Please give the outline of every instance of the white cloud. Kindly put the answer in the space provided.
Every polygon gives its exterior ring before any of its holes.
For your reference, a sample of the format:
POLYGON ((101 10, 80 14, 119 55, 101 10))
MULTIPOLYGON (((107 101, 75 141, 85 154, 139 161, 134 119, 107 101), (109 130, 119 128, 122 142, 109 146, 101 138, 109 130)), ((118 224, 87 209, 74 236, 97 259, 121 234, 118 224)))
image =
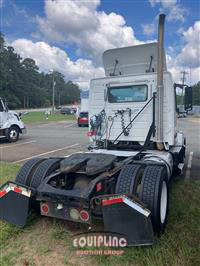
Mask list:
POLYGON ((51 69, 61 72, 65 76, 67 80, 80 81, 80 85, 86 85, 89 80, 95 77, 100 77, 104 76, 103 68, 99 67, 94 67, 91 60, 79 59, 75 61, 70 60, 70 59, 66 52, 58 47, 52 46, 44 42, 35 42, 35 43, 30 40, 24 39, 18 39, 11 43, 14 48, 16 52, 20 54, 24 58, 29 57, 34 59, 41 71, 47 72, 51 69), (84 83, 81 82, 84 81, 84 83))
POLYGON ((193 26, 188 29, 188 30, 183 32, 183 37, 185 44, 186 45, 182 48, 181 52, 177 57, 177 63, 182 66, 198 67, 200 66, 200 21, 196 21, 193 26))
POLYGON ((4 7, 3 6, 3 4, 4 0, 0 0, 0 8, 4 7))
POLYGON ((66 1, 58 0, 54 1, 50 0, 51 1, 45 1, 45 11, 46 17, 37 17, 40 30, 49 40, 56 41, 60 41, 72 43, 77 45, 77 55, 86 55, 91 58, 96 62, 100 63, 102 52, 107 49, 131 45, 136 45, 142 43, 135 37, 133 28, 126 25, 126 21, 122 16, 112 12, 108 14, 102 11, 97 11, 97 7, 100 3, 100 1, 74 1, 70 0, 66 1))
POLYGON ((167 20, 170 21, 179 21, 183 22, 185 21, 185 17, 188 13, 187 9, 180 4, 178 0, 149 0, 150 3, 152 7, 154 7, 158 4, 162 5, 160 11, 163 12, 167 13, 167 20))
POLYGON ((155 24, 151 23, 153 24, 142 24, 142 26, 144 34, 149 35, 153 35, 151 34, 155 33, 156 29, 155 24))
MULTIPOLYGON (((180 73, 182 70, 186 70, 189 74, 191 71, 191 80, 192 84, 198 82, 196 81, 200 81, 200 21, 196 21, 193 26, 189 27, 187 30, 182 32, 183 40, 183 46, 181 50, 176 56, 172 56, 168 55, 167 59, 168 65, 169 70, 172 72, 175 77, 176 81, 180 81, 180 73)), ((170 48, 168 51, 171 52, 170 48)))

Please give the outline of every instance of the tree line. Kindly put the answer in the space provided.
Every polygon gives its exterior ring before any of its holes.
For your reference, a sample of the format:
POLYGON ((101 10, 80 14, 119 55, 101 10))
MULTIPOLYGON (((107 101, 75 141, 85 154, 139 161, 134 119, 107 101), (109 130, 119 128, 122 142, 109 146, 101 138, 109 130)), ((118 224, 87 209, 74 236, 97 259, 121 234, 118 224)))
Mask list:
POLYGON ((78 86, 71 81, 65 81, 64 75, 56 71, 49 73, 40 72, 38 67, 33 59, 29 58, 22 59, 19 54, 16 53, 13 47, 9 46, 6 46, 4 36, 0 31, 0 97, 5 98, 9 104, 9 108, 26 108, 47 107, 52 105, 52 94, 53 82, 54 80, 55 92, 55 106, 70 104, 80 101, 80 91, 78 86))
MULTIPOLYGON (((53 79, 55 86, 55 105, 59 106, 60 105, 71 104, 80 100, 80 91, 77 85, 70 81, 65 82, 64 75, 56 71, 49 73, 40 72, 38 67, 33 59, 29 58, 22 59, 19 54, 15 52, 14 48, 10 46, 6 46, 3 34, 0 31, 0 96, 6 99, 10 108, 26 108, 47 107, 52 105, 52 97, 53 79)), ((193 86, 193 105, 200 105, 200 81, 193 86)), ((178 96, 177 103, 181 104, 181 96, 178 96)))
MULTIPOLYGON (((192 99, 193 105, 195 105, 199 106, 200 104, 200 81, 198 82, 196 83, 198 84, 193 85, 192 88, 192 99)), ((181 95, 177 95, 177 103, 178 105, 182 105, 183 104, 183 100, 181 95)))

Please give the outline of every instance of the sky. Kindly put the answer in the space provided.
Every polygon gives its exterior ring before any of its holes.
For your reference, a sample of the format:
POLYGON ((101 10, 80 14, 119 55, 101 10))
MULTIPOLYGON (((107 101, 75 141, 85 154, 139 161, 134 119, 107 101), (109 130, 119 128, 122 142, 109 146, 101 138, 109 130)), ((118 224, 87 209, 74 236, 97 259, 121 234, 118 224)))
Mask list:
POLYGON ((175 82, 180 82, 182 71, 187 71, 186 79, 188 84, 193 84, 200 80, 200 0, 0 0, 0 31, 4 34, 7 44, 14 47, 15 51, 20 54, 22 58, 30 57, 35 60, 41 71, 47 72, 53 69, 60 72, 65 76, 66 80, 71 80, 78 83, 81 88, 87 88, 89 79, 105 76, 102 65, 102 53, 106 50, 112 48, 136 45, 154 41, 157 39, 157 27, 158 17, 160 13, 166 14, 165 31, 165 47, 167 58, 168 70, 172 73, 175 82))

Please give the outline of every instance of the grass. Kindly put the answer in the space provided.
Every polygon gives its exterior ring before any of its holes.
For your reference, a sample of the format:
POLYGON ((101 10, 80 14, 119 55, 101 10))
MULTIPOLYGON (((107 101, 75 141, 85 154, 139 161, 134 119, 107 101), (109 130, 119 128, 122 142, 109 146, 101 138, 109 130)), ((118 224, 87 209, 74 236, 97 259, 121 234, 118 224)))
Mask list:
POLYGON ((154 245, 150 247, 129 247, 125 249, 122 256, 94 256, 100 265, 129 265, 156 266, 165 265, 196 266, 200 265, 200 207, 200 182, 185 182, 182 180, 171 183, 169 217, 167 227, 165 233, 161 238, 157 239, 154 245))
MULTIPOLYGON (((139 266, 166 266, 170 265, 179 266, 200 266, 200 260, 200 182, 179 180, 171 182, 169 219, 165 234, 160 238, 156 240, 154 245, 149 247, 128 247, 122 250, 125 252, 120 256, 76 256, 76 250, 72 245, 72 240, 69 236, 81 231, 87 230, 79 224, 72 224, 65 221, 44 217, 37 217, 33 215, 29 216, 28 225, 23 229, 19 229, 4 222, 0 221, 0 246, 1 252, 0 265, 6 266, 15 265, 48 265, 50 260, 52 265, 106 265, 122 265, 126 266, 130 265, 139 266)), ((0 163, 0 183, 4 182, 9 179, 13 179, 17 170, 19 169, 19 165, 0 163)))
POLYGON ((71 120, 75 120, 75 116, 73 115, 63 115, 59 113, 58 112, 50 115, 49 116, 47 121, 46 117, 45 112, 37 111, 39 112, 30 112, 23 116, 22 115, 22 119, 25 124, 36 123, 41 123, 45 122, 46 123, 54 121, 62 121, 71 120))

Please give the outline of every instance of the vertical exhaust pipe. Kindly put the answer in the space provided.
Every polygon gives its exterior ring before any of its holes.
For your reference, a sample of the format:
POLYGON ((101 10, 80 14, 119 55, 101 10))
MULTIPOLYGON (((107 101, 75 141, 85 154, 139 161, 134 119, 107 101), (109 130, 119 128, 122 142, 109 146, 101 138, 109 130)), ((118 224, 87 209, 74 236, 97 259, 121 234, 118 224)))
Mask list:
POLYGON ((157 122, 156 129, 157 127, 156 133, 157 131, 157 143, 163 143, 163 110, 164 94, 163 75, 163 69, 164 49, 164 28, 165 16, 164 14, 160 14, 159 18, 158 33, 158 41, 157 60, 157 122))

